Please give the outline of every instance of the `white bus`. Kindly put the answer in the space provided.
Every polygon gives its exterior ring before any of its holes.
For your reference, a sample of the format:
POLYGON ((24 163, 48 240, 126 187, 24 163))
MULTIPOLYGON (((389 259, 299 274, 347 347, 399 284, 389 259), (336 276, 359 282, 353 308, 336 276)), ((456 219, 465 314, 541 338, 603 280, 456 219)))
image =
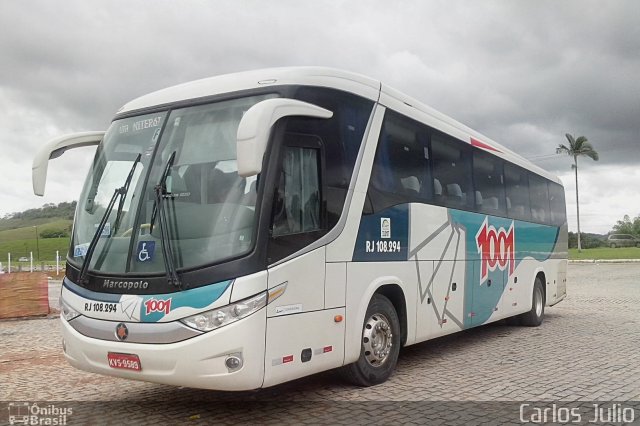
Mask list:
POLYGON ((261 70, 227 75, 191 82, 142 96, 119 109, 108 131, 73 134, 51 141, 35 156, 33 168, 34 193, 43 195, 48 160, 75 146, 99 145, 78 202, 61 299, 65 359, 81 370, 150 382, 222 390, 240 390, 266 387, 339 366, 353 383, 366 386, 383 382, 393 373, 401 347, 506 318, 533 327, 543 321, 544 308, 562 300, 566 295, 567 231, 563 187, 558 179, 501 145, 375 80, 338 70, 306 67, 261 70))

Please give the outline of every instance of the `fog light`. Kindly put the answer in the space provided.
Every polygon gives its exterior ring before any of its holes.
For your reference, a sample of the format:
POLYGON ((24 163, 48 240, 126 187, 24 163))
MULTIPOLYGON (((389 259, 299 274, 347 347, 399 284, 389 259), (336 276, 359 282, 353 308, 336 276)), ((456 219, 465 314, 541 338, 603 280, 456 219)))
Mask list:
POLYGON ((62 339, 62 344, 63 352, 66 353, 66 343, 64 339, 62 339))
POLYGON ((242 367, 243 363, 241 356, 237 355, 230 355, 226 358, 225 363, 226 367, 228 368, 230 373, 231 372, 236 371, 242 367))

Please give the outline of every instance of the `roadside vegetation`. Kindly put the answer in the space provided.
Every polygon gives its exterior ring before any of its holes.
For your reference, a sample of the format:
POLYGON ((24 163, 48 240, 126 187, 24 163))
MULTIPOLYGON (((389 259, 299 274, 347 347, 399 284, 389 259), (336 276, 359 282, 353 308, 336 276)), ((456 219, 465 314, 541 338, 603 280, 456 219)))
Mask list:
POLYGON ((31 253, 33 253, 34 262, 38 263, 44 261, 55 263, 56 250, 60 252, 60 257, 65 258, 69 245, 69 239, 76 202, 65 202, 58 204, 46 204, 39 208, 8 214, 0 219, 0 262, 5 266, 8 259, 8 253, 11 253, 11 267, 21 265, 28 268, 29 261, 19 261, 20 258, 29 258, 31 253))
POLYGON ((8 257, 7 254, 11 252, 11 260, 12 266, 17 266, 19 263, 28 266, 30 261, 22 262, 18 262, 21 257, 29 258, 31 251, 33 254, 34 262, 45 261, 55 261, 56 250, 59 251, 60 258, 65 259, 69 246, 69 237, 60 237, 62 238, 39 239, 37 245, 35 238, 31 239, 15 240, 8 241, 0 240, 0 261, 5 265, 8 257))
POLYGON ((585 248, 583 247, 581 252, 578 252, 577 248, 569 248, 569 260, 597 260, 620 259, 640 259, 640 248, 636 247, 616 248, 603 247, 593 248, 585 248))

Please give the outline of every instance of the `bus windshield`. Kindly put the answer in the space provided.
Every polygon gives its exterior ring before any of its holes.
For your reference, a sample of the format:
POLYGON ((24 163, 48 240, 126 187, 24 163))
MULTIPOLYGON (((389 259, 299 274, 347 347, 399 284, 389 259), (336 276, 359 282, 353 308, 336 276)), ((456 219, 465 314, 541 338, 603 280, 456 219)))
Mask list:
POLYGON ((243 178, 237 174, 236 153, 236 133, 242 115, 253 105, 276 95, 261 95, 178 109, 117 120, 112 123, 97 151, 78 204, 69 259, 77 267, 81 267, 92 239, 115 191, 125 185, 129 174, 133 170, 127 190, 109 213, 88 267, 89 271, 112 274, 151 274, 166 273, 162 245, 168 243, 161 238, 161 226, 165 227, 171 248, 172 263, 178 269, 192 268, 244 254, 251 249, 255 235, 256 177, 243 178), (161 184, 165 195, 159 213, 155 188, 161 184), (139 163, 133 167, 139 154, 139 163), (157 223, 164 218, 167 223, 157 223))

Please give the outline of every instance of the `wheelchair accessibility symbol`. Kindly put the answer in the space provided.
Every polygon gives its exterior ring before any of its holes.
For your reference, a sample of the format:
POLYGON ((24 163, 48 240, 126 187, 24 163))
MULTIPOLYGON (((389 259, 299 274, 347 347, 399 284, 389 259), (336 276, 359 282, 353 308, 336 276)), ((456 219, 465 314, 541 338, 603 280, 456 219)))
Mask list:
POLYGON ((137 252, 137 260, 140 262, 145 262, 150 261, 153 259, 155 248, 155 241, 140 241, 138 245, 137 252))

